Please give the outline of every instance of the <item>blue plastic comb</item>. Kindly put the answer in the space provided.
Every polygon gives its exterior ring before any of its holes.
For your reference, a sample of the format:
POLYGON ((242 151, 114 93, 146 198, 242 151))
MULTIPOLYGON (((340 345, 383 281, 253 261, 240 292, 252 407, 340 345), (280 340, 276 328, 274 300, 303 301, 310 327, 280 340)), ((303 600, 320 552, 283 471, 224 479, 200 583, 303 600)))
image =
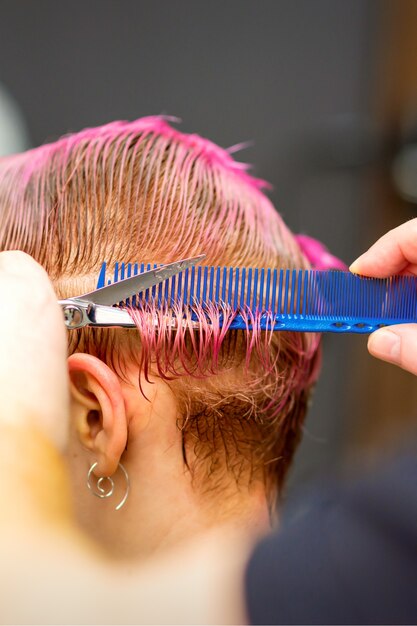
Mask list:
MULTIPOLYGON (((356 276, 348 272, 332 271, 284 270, 265 268, 216 267, 199 265, 186 270, 156 286, 121 303, 139 307, 145 302, 154 301, 161 307, 181 303, 186 310, 197 303, 203 306, 225 303, 231 306, 236 315, 229 328, 242 329, 248 328, 247 320, 241 313, 249 309, 254 313, 260 314, 260 329, 312 332, 369 333, 383 326, 404 323, 417 322, 417 277, 392 277, 385 279, 374 279, 356 276)), ((112 277, 106 276, 107 266, 103 263, 97 286, 99 288, 158 267, 154 265, 116 263, 112 277)))

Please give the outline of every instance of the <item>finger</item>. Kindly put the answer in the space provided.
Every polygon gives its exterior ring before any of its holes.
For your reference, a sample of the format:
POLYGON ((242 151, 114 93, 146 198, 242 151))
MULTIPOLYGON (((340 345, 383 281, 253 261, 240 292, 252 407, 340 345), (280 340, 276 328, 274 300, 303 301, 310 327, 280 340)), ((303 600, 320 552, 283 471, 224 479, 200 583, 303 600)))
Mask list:
POLYGON ((47 278, 47 274, 43 267, 38 263, 29 255, 21 251, 14 250, 12 251, 8 251, 0 252, 0 271, 11 275, 28 277, 31 276, 38 278, 42 277, 47 278))
POLYGON ((385 277, 402 272, 407 269, 409 265, 417 264, 417 219, 413 219, 390 231, 379 239, 369 250, 362 255, 348 268, 354 273, 375 277, 385 277))
POLYGON ((68 387, 66 361, 66 336, 61 311, 51 283, 44 269, 26 254, 19 252, 2 252, 0 257, 0 343, 2 347, 0 354, 0 396, 2 400, 0 411, 0 423, 20 425, 30 422, 44 432, 48 438, 61 448, 65 446, 67 434, 68 408, 68 387))
POLYGON ((368 341, 368 348, 370 353, 374 356, 387 362, 392 363, 416 375, 417 375, 417 324, 402 324, 380 329, 371 334, 368 341))
POLYGON ((19 251, 0 252, 0 277, 1 299, 2 305, 0 309, 0 314, 3 318, 7 316, 9 323, 17 323, 21 320, 11 315, 16 307, 22 307, 23 302, 28 303, 32 311, 36 308, 43 309, 52 303, 56 308, 56 296, 46 271, 31 256, 19 251))

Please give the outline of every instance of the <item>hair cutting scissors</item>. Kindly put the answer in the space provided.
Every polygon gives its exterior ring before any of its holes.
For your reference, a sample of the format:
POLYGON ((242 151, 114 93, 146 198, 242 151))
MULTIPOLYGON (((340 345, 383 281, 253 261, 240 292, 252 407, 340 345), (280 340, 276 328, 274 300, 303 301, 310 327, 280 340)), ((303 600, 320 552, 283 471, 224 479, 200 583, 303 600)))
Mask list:
POLYGON ((141 274, 130 277, 113 284, 95 290, 86 294, 59 301, 64 313, 65 326, 69 329, 78 329, 86 326, 101 327, 119 326, 124 327, 134 327, 135 324, 127 310, 118 308, 114 306, 126 299, 152 288, 175 275, 199 263, 204 259, 206 255, 201 255, 196 257, 182 260, 169 264, 164 265, 156 269, 152 269, 141 274))

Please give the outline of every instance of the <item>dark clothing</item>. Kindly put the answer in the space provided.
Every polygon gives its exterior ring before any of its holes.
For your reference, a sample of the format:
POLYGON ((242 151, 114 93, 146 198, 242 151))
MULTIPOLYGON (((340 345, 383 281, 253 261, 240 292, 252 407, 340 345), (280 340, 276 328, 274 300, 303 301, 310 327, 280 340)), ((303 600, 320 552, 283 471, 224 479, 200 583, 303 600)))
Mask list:
POLYGON ((248 613, 252 624, 417 624, 417 451, 415 455, 403 457, 388 469, 353 486, 322 495, 303 517, 260 543, 252 555, 246 574, 246 592, 248 613))

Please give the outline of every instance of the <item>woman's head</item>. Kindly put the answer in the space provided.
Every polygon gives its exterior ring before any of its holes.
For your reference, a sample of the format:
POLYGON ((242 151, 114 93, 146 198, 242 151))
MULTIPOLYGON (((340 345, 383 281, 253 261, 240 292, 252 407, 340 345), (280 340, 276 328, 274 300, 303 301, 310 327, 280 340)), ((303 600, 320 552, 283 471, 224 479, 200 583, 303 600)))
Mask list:
MULTIPOLYGON (((261 189, 266 185, 248 174, 244 165, 233 160, 229 152, 199 136, 182 134, 161 117, 149 117, 130 123, 118 122, 86 130, 25 153, 0 160, 0 249, 22 249, 36 258, 47 270, 60 297, 69 297, 94 289, 102 261, 165 263, 205 253, 205 264, 256 267, 302 268, 309 266, 295 239, 261 189)), ((299 438, 310 389, 318 374, 318 336, 292 333, 269 333, 222 330, 216 327, 216 312, 209 322, 201 315, 201 331, 193 332, 182 324, 178 332, 163 330, 165 316, 154 310, 160 324, 149 324, 148 314, 136 312, 138 331, 114 329, 85 330, 70 334, 70 352, 94 355, 123 380, 134 363, 141 381, 162 380, 170 388, 177 407, 176 427, 181 434, 184 460, 198 488, 213 493, 222 486, 222 476, 231 475, 241 487, 255 480, 265 483, 271 502, 277 487, 279 491, 299 438)))

